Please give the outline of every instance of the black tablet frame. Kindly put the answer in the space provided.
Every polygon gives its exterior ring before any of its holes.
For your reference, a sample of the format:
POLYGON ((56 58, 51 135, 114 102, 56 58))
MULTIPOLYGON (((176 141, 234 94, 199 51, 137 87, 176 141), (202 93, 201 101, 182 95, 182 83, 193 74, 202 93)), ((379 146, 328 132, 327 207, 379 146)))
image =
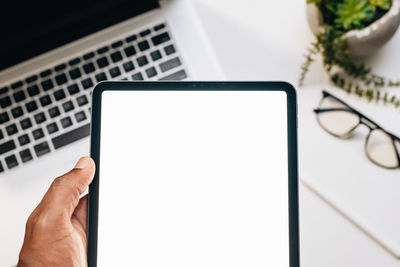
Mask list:
POLYGON ((282 91, 286 93, 287 97, 288 162, 289 206, 289 245, 290 267, 300 267, 299 250, 299 224, 298 201, 298 182, 297 115, 297 110, 296 93, 294 87, 285 82, 128 82, 123 81, 119 82, 102 82, 96 85, 92 94, 92 112, 91 135, 91 156, 94 160, 96 164, 96 170, 94 179, 89 188, 88 214, 87 251, 88 267, 97 266, 98 202, 99 190, 100 154, 101 106, 101 99, 103 91, 120 91, 139 90, 162 91, 204 91, 208 90, 225 91, 282 91))

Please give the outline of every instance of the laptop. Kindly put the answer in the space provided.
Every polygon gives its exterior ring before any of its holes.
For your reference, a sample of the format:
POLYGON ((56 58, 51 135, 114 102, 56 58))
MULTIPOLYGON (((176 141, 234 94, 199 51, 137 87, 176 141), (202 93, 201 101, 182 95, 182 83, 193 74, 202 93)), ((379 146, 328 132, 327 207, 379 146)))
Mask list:
POLYGON ((218 80, 222 78, 222 72, 190 1, 124 0, 108 0, 86 1, 69 0, 65 1, 9 1, 3 8, 4 12, 0 19, 2 26, 0 48, 0 210, 3 215, 0 221, 0 266, 10 266, 16 264, 23 239, 26 220, 39 201, 53 179, 71 168, 78 158, 89 153, 91 91, 98 82, 105 80, 218 80))

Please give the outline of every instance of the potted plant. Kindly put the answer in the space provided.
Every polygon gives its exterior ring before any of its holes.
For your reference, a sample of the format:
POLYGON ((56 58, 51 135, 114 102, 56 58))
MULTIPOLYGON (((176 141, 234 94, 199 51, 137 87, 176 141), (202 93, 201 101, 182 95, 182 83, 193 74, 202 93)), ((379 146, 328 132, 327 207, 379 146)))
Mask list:
POLYGON ((400 81, 394 81, 383 76, 377 74, 364 64, 360 63, 360 59, 367 57, 385 44, 395 33, 400 23, 400 0, 307 0, 307 16, 310 27, 317 39, 307 49, 306 59, 301 67, 300 86, 302 85, 310 66, 314 60, 315 55, 321 54, 323 59, 323 65, 331 80, 334 84, 350 93, 354 93, 369 100, 383 101, 400 108, 400 99, 394 95, 382 91, 383 88, 392 87, 400 87, 400 81))

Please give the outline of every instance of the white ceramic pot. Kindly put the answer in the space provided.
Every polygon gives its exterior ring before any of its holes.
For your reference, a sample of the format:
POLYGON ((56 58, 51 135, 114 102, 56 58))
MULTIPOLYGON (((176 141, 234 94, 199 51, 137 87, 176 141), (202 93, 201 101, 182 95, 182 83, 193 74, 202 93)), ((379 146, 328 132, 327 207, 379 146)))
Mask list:
MULTIPOLYGON (((400 25, 400 0, 392 0, 392 5, 389 11, 384 14, 381 18, 369 25, 369 26, 359 30, 351 30, 345 34, 349 51, 350 57, 355 58, 364 58, 375 52, 391 39, 400 25)), ((320 31, 320 26, 322 22, 322 15, 319 9, 313 4, 306 4, 306 10, 308 23, 313 33, 316 34, 320 31)))

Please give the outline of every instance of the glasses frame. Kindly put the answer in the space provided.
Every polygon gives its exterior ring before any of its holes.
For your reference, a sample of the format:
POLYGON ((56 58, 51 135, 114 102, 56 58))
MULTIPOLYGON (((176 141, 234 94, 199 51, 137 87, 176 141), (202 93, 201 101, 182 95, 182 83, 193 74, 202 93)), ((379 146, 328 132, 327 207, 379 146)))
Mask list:
POLYGON ((358 123, 346 133, 342 135, 338 135, 333 133, 326 128, 320 121, 317 115, 317 120, 320 125, 325 131, 334 136, 343 139, 350 137, 353 131, 360 125, 366 126, 369 130, 364 146, 365 153, 370 161, 379 166, 388 169, 395 169, 400 168, 400 154, 396 146, 395 141, 400 142, 400 138, 397 136, 387 131, 375 122, 346 103, 340 99, 335 96, 324 90, 322 91, 323 97, 319 105, 321 105, 324 100, 329 97, 337 101, 345 106, 347 108, 317 108, 313 110, 317 114, 335 111, 345 111, 357 115, 359 119, 358 123), (385 166, 375 161, 369 154, 367 147, 368 142, 371 134, 375 130, 381 130, 391 138, 392 143, 397 159, 397 166, 391 167, 385 166))

